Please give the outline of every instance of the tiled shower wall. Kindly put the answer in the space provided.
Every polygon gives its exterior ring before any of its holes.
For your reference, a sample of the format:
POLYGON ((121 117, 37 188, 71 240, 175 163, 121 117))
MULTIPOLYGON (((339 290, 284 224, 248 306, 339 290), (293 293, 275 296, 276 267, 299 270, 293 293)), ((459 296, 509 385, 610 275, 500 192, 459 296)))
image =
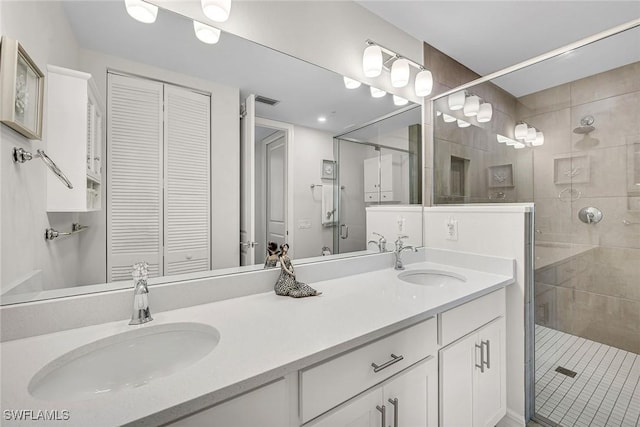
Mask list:
MULTIPOLYGON (((640 348, 640 204, 640 100, 640 63, 635 63, 520 98, 516 116, 545 133, 545 144, 533 150, 534 199, 536 206, 536 241, 592 245, 596 248, 569 260, 571 273, 561 281, 557 276, 549 283, 549 273, 536 275, 536 293, 540 299, 542 293, 553 309, 546 319, 551 327, 638 353, 640 348), (599 208, 605 215, 599 224, 585 224, 578 219, 578 210, 589 205, 599 208), (586 114, 593 116, 595 130, 585 135, 577 134, 572 131, 586 114)), ((538 321, 543 314, 537 311, 538 321)))

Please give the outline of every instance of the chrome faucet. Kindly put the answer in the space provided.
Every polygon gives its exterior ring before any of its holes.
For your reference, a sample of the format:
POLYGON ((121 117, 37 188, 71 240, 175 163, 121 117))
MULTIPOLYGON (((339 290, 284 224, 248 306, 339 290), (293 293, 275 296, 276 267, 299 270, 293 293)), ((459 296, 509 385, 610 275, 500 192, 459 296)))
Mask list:
POLYGON ((133 310, 131 320, 128 325, 138 325, 146 323, 152 320, 149 307, 148 294, 149 293, 147 284, 148 274, 148 264, 145 262, 135 263, 133 267, 134 291, 133 310))
POLYGON ((379 238, 376 242, 376 240, 372 240, 368 241, 368 245, 372 243, 377 245, 378 248, 380 253, 386 252, 386 245, 387 241, 384 236, 378 233, 374 232, 371 233, 375 235, 380 237, 379 238))
POLYGON ((395 242, 395 248, 394 252, 395 256, 395 267, 394 265, 395 270, 404 270, 404 267, 401 255, 404 250, 412 250, 413 252, 417 252, 417 248, 413 246, 409 245, 404 245, 403 240, 409 237, 405 235, 400 235, 395 242))

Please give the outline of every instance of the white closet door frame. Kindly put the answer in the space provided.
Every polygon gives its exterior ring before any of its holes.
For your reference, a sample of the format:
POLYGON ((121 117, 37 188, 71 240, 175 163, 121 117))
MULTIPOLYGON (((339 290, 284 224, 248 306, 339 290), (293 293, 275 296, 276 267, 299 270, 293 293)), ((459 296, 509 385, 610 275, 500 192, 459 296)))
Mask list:
MULTIPOLYGON (((107 72, 108 79, 107 102, 108 106, 107 123, 107 162, 106 166, 107 184, 106 192, 107 196, 107 282, 113 281, 113 269, 116 265, 123 269, 125 265, 132 265, 136 262, 146 261, 153 266, 157 264, 157 275, 162 275, 162 266, 163 246, 162 238, 159 234, 157 251, 153 253, 146 253, 142 252, 113 255, 114 240, 113 223, 113 191, 114 187, 113 170, 114 145, 112 139, 113 133, 112 84, 120 80, 123 85, 125 81, 128 86, 159 92, 158 117, 157 123, 160 139, 163 133, 162 116, 163 88, 161 83, 131 76, 125 76, 117 73, 107 72)), ((159 190, 158 199, 159 223, 158 234, 160 233, 163 222, 163 193, 159 190)), ((160 173, 157 182, 158 188, 162 187, 163 153, 160 152, 157 160, 160 173)), ((137 161, 132 154, 127 160, 131 162, 137 161)), ((155 276, 154 272, 155 268, 152 267, 150 273, 155 276)), ((119 279, 126 279, 122 275, 119 279)), ((134 184, 139 186, 140 182, 134 184)))
POLYGON ((294 159, 294 126, 288 123, 257 117, 255 119, 255 126, 258 126, 283 131, 285 135, 285 153, 287 174, 286 175, 286 186, 285 190, 287 207, 285 220, 286 228, 285 233, 286 237, 286 241, 291 247, 289 254, 292 258, 295 257, 295 243, 294 236, 295 230, 294 223, 294 175, 293 171, 294 159))

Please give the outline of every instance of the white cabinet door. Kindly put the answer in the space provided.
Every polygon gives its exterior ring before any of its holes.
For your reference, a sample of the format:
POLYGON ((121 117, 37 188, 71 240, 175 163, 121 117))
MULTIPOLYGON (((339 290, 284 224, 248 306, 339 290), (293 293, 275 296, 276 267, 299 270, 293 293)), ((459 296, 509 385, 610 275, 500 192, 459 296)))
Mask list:
POLYGON ((473 333, 440 351, 440 425, 448 427, 473 427, 473 388, 475 364, 476 360, 475 349, 477 334, 473 333))
POLYGON ((206 426, 219 427, 287 427, 289 423, 289 391, 288 384, 285 378, 273 383, 215 406, 169 424, 172 427, 202 427, 206 426))
POLYGON ((393 187, 394 181, 394 175, 393 154, 388 154, 380 156, 380 183, 379 187, 382 192, 391 192, 395 189, 393 187))
POLYGON ((474 426, 478 427, 493 426, 506 414, 506 373, 504 336, 505 330, 505 321, 503 317, 480 329, 478 333, 478 342, 483 348, 483 370, 475 369, 474 426))
POLYGON ((437 364, 436 359, 433 358, 419 364, 384 386, 384 403, 387 408, 387 414, 386 426, 399 427, 437 427, 438 423, 437 400, 438 389, 437 364))
POLYGON ((310 427, 382 427, 382 414, 377 407, 381 408, 382 402, 382 388, 375 388, 375 389, 353 400, 326 416, 321 418, 317 421, 310 424, 310 427))
POLYGON ((376 157, 369 158, 364 160, 364 183, 365 201, 370 202, 378 202, 379 198, 379 183, 380 179, 379 164, 379 158, 377 154, 376 157))

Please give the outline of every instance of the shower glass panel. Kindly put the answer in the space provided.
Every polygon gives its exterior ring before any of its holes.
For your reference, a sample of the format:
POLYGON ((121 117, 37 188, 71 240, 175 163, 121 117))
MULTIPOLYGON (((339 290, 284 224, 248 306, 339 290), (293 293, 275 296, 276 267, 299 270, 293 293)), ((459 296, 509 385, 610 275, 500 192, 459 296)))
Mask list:
POLYGON ((534 367, 529 378, 533 385, 528 396, 530 412, 537 421, 545 425, 578 426, 640 425, 640 258, 640 91, 640 27, 636 27, 466 90, 493 104, 493 117, 489 124, 466 118, 461 111, 450 112, 446 97, 434 102, 435 199, 438 203, 523 201, 535 203, 533 283, 528 284, 533 300, 532 307, 535 323, 531 326, 534 367), (522 124, 543 134, 543 140, 516 138, 516 124, 522 124), (458 118, 472 122, 470 127, 458 128, 458 118))
POLYGON ((337 161, 337 177, 334 188, 334 203, 338 224, 334 229, 334 253, 340 253, 378 249, 373 247, 367 247, 366 207, 377 205, 405 205, 422 203, 422 168, 421 107, 414 107, 338 137, 334 138, 334 154, 337 161))

